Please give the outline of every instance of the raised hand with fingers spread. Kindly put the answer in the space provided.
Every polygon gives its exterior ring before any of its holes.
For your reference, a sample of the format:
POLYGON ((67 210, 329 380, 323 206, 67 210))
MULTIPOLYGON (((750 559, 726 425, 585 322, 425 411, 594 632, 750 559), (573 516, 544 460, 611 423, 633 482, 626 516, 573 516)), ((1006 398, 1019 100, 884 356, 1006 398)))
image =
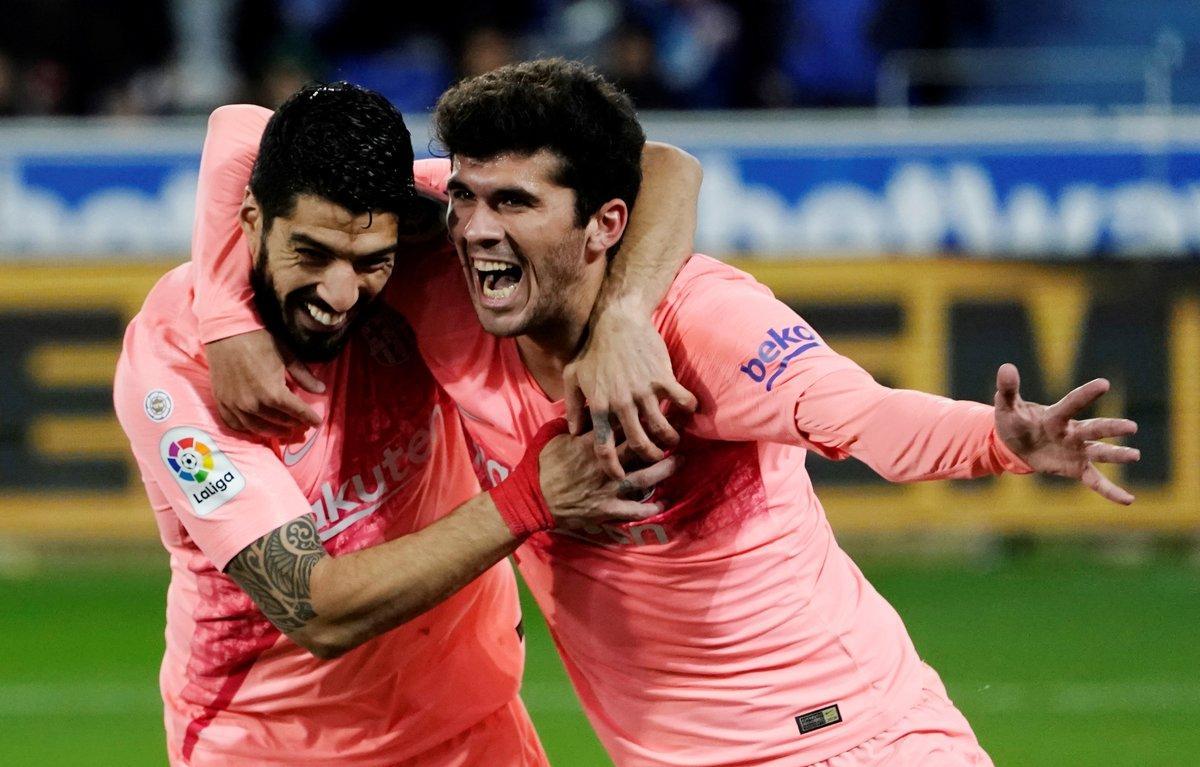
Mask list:
POLYGON ((1047 406, 1022 400, 1019 392, 1020 380, 1016 366, 1008 362, 998 369, 995 402, 995 419, 997 433, 1009 448, 1032 468, 1041 473, 1077 479, 1104 498, 1126 506, 1134 502, 1134 496, 1100 473, 1094 463, 1132 464, 1140 459, 1140 452, 1134 448, 1105 443, 1099 440, 1132 435, 1137 432, 1137 424, 1131 420, 1119 418, 1097 418, 1076 421, 1073 417, 1089 406, 1110 389, 1110 383, 1104 379, 1095 379, 1073 390, 1055 404, 1047 406))

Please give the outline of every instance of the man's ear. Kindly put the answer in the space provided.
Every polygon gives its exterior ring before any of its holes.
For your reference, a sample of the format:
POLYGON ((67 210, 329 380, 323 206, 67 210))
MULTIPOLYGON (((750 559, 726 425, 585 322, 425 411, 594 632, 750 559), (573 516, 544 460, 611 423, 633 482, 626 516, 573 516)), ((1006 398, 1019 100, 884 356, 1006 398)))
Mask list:
POLYGON ((251 251, 252 256, 257 259, 262 236, 263 213, 248 185, 245 190, 242 204, 239 213, 239 223, 251 251))
POLYGON ((588 237, 588 251, 603 255, 620 240, 628 223, 629 209, 623 200, 615 198, 602 205, 592 217, 588 237))

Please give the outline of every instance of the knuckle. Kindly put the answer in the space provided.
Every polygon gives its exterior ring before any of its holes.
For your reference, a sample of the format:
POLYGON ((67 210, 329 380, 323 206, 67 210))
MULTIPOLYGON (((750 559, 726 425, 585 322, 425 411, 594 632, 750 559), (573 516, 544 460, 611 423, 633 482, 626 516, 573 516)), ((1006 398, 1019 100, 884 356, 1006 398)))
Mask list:
POLYGON ((628 495, 644 489, 644 482, 643 478, 634 475, 630 475, 618 482, 618 493, 621 495, 628 495))

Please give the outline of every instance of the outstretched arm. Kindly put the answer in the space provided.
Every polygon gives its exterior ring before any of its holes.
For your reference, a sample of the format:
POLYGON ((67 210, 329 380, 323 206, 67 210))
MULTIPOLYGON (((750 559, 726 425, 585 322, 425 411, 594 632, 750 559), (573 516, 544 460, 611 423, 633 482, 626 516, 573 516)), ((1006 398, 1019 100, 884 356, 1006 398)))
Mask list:
POLYGON ((974 477, 1006 471, 1017 473, 1035 472, 1074 478, 1109 500, 1128 505, 1134 497, 1100 474, 1093 462, 1132 463, 1141 457, 1135 448, 1103 443, 1098 440, 1135 434, 1137 424, 1125 419, 1072 420, 1073 416, 1108 390, 1108 382, 1098 379, 1078 388, 1058 403, 1048 406, 1022 401, 1018 393, 1019 380, 1015 366, 1006 364, 998 371, 995 407, 907 390, 891 389, 875 383, 867 373, 848 369, 835 372, 813 383, 797 400, 795 421, 803 440, 830 458, 852 456, 864 461, 883 477, 897 482, 974 477))
POLYGON ((646 460, 660 460, 664 454, 661 448, 674 446, 680 438, 659 407, 662 400, 689 414, 696 408, 696 398, 676 380, 667 350, 650 316, 693 251, 697 204, 702 176, 700 165, 691 155, 670 145, 648 142, 643 151, 642 164, 644 181, 621 246, 610 267, 591 318, 588 336, 576 359, 564 369, 567 415, 573 434, 581 433, 585 425, 584 410, 590 410, 597 455, 614 478, 623 475, 616 453, 612 419, 614 415, 631 447, 646 460))
POLYGON ((749 276, 715 262, 703 269, 689 267, 688 281, 680 287, 664 332, 674 350, 679 376, 701 399, 692 427, 700 436, 733 441, 769 441, 801 445, 832 459, 857 458, 890 481, 902 482, 973 477, 1003 472, 1026 473, 1033 471, 1074 477, 1111 500, 1127 504, 1133 498, 1104 479, 1091 464, 1096 461, 1128 463, 1139 459, 1136 449, 1099 443, 1099 439, 1132 435, 1137 425, 1125 419, 1072 420, 1072 416, 1107 390, 1107 382, 1094 380, 1050 407, 1020 401, 1015 366, 1000 369, 996 407, 881 385, 852 361, 834 352, 797 314, 749 276))
POLYGON ((679 459, 670 459, 630 475, 620 483, 603 475, 593 461, 591 444, 586 437, 551 436, 563 427, 543 429, 531 444, 521 465, 492 492, 478 495, 423 530, 374 547, 338 557, 329 556, 320 543, 313 520, 307 515, 286 523, 253 542, 230 561, 225 571, 254 600, 266 617, 294 641, 322 659, 335 657, 439 604, 513 551, 531 532, 556 526, 570 528, 592 523, 640 519, 661 511, 660 505, 629 500, 671 475, 679 459))

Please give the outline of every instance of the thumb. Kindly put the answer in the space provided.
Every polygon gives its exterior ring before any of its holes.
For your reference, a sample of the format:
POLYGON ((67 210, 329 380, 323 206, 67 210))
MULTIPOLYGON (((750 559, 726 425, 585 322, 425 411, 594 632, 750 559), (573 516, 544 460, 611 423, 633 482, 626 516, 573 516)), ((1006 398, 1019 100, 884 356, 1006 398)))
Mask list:
POLYGON ((308 368, 304 363, 298 360, 292 360, 286 365, 286 369, 290 377, 300 386, 307 391, 314 394, 322 394, 325 390, 325 386, 308 368))
POLYGON ((998 370, 996 380, 995 406, 1000 409, 1013 409, 1019 397, 1020 376, 1017 367, 1011 363, 1004 363, 998 370))
POLYGON ((566 417, 570 434, 578 436, 584 429, 584 418, 583 414, 586 407, 586 399, 578 384, 577 379, 572 369, 568 368, 564 375, 566 417))

